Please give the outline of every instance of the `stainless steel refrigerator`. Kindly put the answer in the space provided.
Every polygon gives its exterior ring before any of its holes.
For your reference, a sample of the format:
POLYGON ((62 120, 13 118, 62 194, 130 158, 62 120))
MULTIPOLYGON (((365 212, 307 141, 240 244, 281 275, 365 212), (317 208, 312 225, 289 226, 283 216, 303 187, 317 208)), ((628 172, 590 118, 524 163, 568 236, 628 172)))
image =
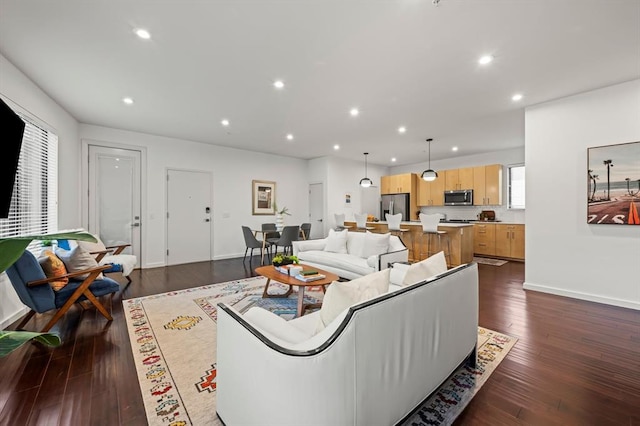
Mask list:
POLYGON ((386 213, 395 214, 402 213, 402 221, 410 221, 409 213, 410 215, 410 194, 406 193, 402 193, 400 194, 396 194, 382 195, 381 210, 381 217, 380 219, 384 221, 386 216, 385 215, 386 213))

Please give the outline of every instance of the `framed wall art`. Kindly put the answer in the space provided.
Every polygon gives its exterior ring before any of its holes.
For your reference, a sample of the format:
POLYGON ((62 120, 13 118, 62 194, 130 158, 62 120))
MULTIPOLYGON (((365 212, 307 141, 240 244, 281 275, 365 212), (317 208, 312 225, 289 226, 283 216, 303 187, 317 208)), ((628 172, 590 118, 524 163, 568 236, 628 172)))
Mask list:
POLYGON ((275 213, 274 205, 276 182, 268 181, 252 180, 252 215, 274 215, 275 213))
POLYGON ((587 223, 595 224, 640 225, 640 141, 620 144, 588 148, 588 165, 587 169, 588 189, 587 198, 588 202, 587 223))

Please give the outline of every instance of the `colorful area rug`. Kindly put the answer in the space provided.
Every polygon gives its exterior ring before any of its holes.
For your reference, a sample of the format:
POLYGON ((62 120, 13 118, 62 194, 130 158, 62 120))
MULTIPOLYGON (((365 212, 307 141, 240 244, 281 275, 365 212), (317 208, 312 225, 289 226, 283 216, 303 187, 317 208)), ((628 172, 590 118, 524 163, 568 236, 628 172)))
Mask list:
MULTIPOLYGON (((260 306, 288 319, 295 317, 298 296, 295 290, 289 298, 261 299, 266 279, 262 277, 251 278, 127 300, 123 301, 133 354, 149 425, 177 426, 194 425, 221 425, 216 415, 216 340, 217 304, 223 302, 242 312, 253 306, 260 306)), ((447 424, 457 417, 511 348, 517 339, 479 327, 478 367, 472 371, 465 367, 460 369, 407 421, 406 425, 447 424)), ((308 303, 318 302, 323 296, 322 291, 307 291, 305 297, 308 303)), ((274 282, 270 286, 270 292, 275 292, 279 288, 284 293, 289 287, 274 282)))
POLYGON ((477 257, 473 256, 473 261, 480 264, 484 264, 494 266, 502 266, 507 263, 508 263, 508 261, 499 259, 486 258, 482 257, 477 257))

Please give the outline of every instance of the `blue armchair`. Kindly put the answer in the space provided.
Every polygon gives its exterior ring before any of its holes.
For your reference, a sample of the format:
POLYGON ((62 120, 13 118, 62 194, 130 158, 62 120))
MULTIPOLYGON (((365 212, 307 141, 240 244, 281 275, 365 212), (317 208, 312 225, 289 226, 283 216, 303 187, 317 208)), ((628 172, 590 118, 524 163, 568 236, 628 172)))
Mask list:
POLYGON ((108 266, 102 266, 66 274, 62 276, 47 278, 37 259, 31 252, 25 251, 19 259, 6 270, 7 274, 22 303, 28 306, 31 310, 16 328, 21 329, 37 313, 43 313, 57 308, 57 311, 53 317, 41 331, 45 332, 50 330, 53 326, 69 309, 75 303, 89 300, 108 321, 112 320, 111 316, 97 298, 104 295, 117 292, 120 284, 110 278, 96 279, 108 266), (69 278, 69 283, 58 291, 54 291, 48 283, 65 277, 69 278), (89 274, 84 280, 76 277, 89 274))

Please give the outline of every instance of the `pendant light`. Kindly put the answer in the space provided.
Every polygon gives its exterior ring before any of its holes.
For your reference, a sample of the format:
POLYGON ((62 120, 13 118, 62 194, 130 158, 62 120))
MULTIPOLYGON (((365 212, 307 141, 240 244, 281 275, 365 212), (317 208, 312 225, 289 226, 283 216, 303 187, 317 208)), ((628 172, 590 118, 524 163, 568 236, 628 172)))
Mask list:
POLYGON ((424 171, 423 172, 421 176, 422 179, 426 181, 434 181, 438 176, 438 175, 435 171, 431 169, 430 162, 430 149, 431 141, 434 139, 430 138, 425 140, 429 143, 429 156, 428 169, 424 171))
POLYGON ((361 179, 359 183, 361 187, 366 188, 371 187, 373 183, 372 180, 367 177, 367 157, 369 153, 364 152, 365 160, 365 178, 361 179))

